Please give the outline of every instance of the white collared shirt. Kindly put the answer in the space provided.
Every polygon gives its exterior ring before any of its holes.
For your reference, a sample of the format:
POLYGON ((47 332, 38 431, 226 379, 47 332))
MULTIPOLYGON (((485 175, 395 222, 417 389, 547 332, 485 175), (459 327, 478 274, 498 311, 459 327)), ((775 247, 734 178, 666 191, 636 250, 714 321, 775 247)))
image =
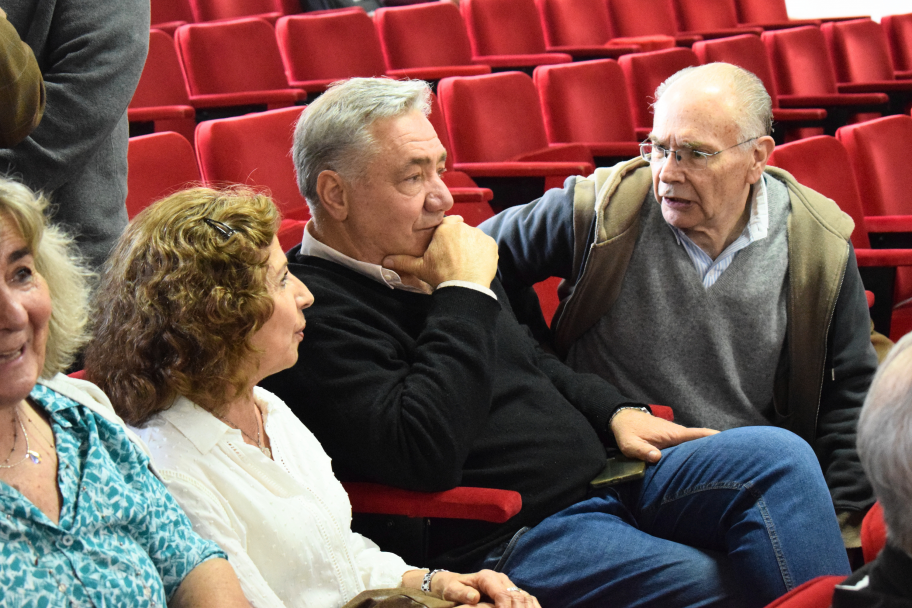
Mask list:
MULTIPOLYGON (((308 223, 303 232, 303 236, 300 250, 303 255, 308 255, 324 259, 333 262, 357 272, 391 288, 418 293, 427 293, 423 290, 403 283, 399 274, 394 271, 375 264, 360 261, 350 257, 326 245, 315 238, 310 232, 311 221, 308 223)), ((479 284, 460 280, 450 280, 438 284, 437 289, 455 286, 473 289, 488 295, 496 300, 496 296, 492 290, 479 284)))
POLYGON ((766 177, 764 174, 753 189, 753 193, 749 220, 739 237, 732 243, 714 260, 698 246, 682 231, 676 227, 668 224, 675 236, 679 245, 682 245, 702 278, 703 286, 707 289, 713 285, 734 260, 737 253, 752 243, 767 237, 769 226, 768 197, 765 182, 766 177))
POLYGON ((185 398, 179 398, 171 408, 154 417, 146 427, 136 430, 148 447, 166 486, 187 514, 199 535, 217 542, 227 554, 248 600, 257 608, 303 607, 338 608, 366 588, 399 587, 403 573, 412 569, 397 555, 380 551, 373 542, 351 531, 351 508, 347 494, 333 474, 330 459, 315 438, 278 397, 256 386, 255 396, 264 404, 263 417, 274 460, 270 460, 258 448, 244 442, 242 434, 185 398))

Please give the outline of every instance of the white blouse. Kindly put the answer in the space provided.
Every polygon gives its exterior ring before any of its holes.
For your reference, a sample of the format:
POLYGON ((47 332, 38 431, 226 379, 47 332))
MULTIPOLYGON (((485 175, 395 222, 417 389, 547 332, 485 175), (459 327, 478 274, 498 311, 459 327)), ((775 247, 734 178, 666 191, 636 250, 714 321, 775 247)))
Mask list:
POLYGON ((171 408, 153 417, 146 428, 136 430, 148 446, 158 472, 201 536, 216 541, 228 555, 248 599, 255 608, 299 607, 334 608, 340 606, 365 589, 400 586, 403 573, 412 568, 394 554, 383 552, 370 540, 351 531, 351 507, 346 492, 333 474, 331 461, 316 439, 277 396, 256 386, 255 394, 265 406, 263 417, 274 460, 267 458, 257 447, 244 443, 242 434, 185 398, 179 398, 171 408))

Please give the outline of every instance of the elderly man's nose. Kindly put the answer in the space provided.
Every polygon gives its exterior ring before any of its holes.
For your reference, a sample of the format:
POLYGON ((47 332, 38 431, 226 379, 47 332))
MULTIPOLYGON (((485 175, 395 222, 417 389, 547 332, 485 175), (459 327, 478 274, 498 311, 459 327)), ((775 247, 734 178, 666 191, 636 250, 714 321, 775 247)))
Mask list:
POLYGON ((681 168, 681 164, 675 151, 669 151, 661 166, 659 175, 661 180, 665 182, 670 182, 681 181, 683 178, 683 172, 681 168))

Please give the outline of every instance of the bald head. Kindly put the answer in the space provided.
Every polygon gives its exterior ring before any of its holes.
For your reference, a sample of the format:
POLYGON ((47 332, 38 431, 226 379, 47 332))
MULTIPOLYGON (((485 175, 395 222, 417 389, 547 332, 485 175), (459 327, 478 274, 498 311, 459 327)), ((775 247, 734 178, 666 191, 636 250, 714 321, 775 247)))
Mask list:
POLYGON ((705 65, 683 69, 670 77, 658 87, 655 93, 655 106, 677 100, 684 100, 697 98, 712 100, 728 110, 739 131, 739 139, 743 140, 770 134, 772 130, 772 102, 761 80, 750 72, 732 64, 722 63, 712 63, 705 65))
POLYGON ((912 501, 912 333, 897 343, 881 365, 870 388, 859 419, 857 440, 859 456, 876 495, 882 505, 890 542, 912 556, 912 510, 908 509, 912 501))

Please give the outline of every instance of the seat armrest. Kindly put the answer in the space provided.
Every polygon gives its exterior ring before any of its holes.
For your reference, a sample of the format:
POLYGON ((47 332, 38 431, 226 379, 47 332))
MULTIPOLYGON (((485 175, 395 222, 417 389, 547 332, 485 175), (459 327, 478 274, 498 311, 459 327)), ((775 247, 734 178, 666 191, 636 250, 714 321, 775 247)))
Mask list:
POLYGON ((912 232, 912 215, 889 215, 887 216, 865 216, 865 225, 869 233, 897 233, 912 232))
POLYGON ((486 488, 458 487, 446 491, 429 493, 410 491, 374 483, 360 482, 343 482, 343 486, 348 493, 354 512, 409 516, 415 517, 462 519, 478 520, 499 523, 505 522, 518 513, 522 507, 522 496, 516 491, 486 488))
POLYGON ((912 249, 855 249, 857 263, 859 267, 889 267, 912 266, 912 249))
POLYGON ((888 96, 883 93, 850 94, 846 93, 839 93, 835 94, 805 95, 778 95, 779 105, 784 108, 807 107, 846 106, 869 105, 886 104, 889 100, 888 96))
POLYGON ((657 417, 661 418, 665 420, 673 422, 674 420, 674 414, 672 408, 668 406, 661 405, 649 404, 649 408, 652 410, 652 414, 657 417))
POLYGON ((594 164, 586 162, 513 162, 490 162, 454 163, 454 170, 462 171, 473 177, 536 177, 582 175, 589 175, 594 172, 594 164))

